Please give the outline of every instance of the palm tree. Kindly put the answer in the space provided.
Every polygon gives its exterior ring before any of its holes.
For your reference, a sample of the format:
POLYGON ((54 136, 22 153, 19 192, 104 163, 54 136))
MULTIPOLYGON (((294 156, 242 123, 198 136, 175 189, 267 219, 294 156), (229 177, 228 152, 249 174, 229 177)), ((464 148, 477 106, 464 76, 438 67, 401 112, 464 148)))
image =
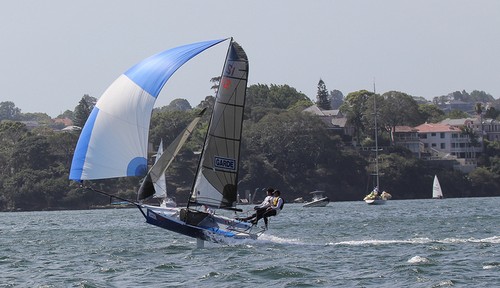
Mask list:
POLYGON ((483 114, 483 106, 481 102, 477 102, 475 105, 474 109, 476 114, 478 115, 480 119, 481 129, 481 144, 482 152, 484 149, 484 129, 482 116, 483 114))

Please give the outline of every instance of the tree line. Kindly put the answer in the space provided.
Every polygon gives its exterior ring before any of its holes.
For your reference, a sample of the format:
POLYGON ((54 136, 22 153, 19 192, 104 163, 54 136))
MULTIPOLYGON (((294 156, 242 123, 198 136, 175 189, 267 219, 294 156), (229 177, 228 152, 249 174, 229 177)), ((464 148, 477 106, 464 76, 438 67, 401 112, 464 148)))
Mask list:
MULTIPOLYGON (((444 113, 434 104, 422 104, 407 94, 395 91, 387 92, 381 95, 363 90, 350 93, 344 98, 339 91, 328 92, 324 84, 318 86, 317 105, 321 104, 320 98, 326 95, 330 101, 338 101, 340 110, 355 128, 355 138, 350 140, 330 129, 316 116, 302 112, 306 108, 314 103, 306 95, 287 85, 261 84, 248 86, 241 157, 239 191, 242 198, 247 190, 254 194, 266 187, 272 186, 280 189, 287 201, 302 197, 307 200, 311 190, 324 190, 333 201, 359 200, 374 187, 370 177, 373 157, 369 149, 360 149, 371 145, 376 132, 384 149, 380 154, 381 188, 391 193, 394 199, 430 198, 433 176, 438 174, 446 197, 500 196, 500 144, 496 142, 486 143, 484 152, 479 160, 479 167, 471 173, 466 174, 415 158, 408 150, 394 145, 391 133, 396 125, 415 125, 443 117, 444 113), (381 122, 378 131, 374 131, 374 100, 377 104, 377 118, 381 122), (353 139, 358 145, 354 148, 350 143, 353 139)), ((1 102, 0 108, 0 148, 0 211, 62 209, 86 209, 95 205, 109 204, 110 199, 95 193, 80 189, 79 184, 67 180, 73 152, 79 135, 79 130, 64 132, 55 130, 49 124, 29 130, 19 119, 38 119, 44 115, 25 115, 10 102, 1 102)), ((204 117, 176 160, 167 172, 168 192, 181 203, 186 201, 193 181, 200 150, 207 130, 210 113, 205 113, 204 117)), ((176 99, 166 106, 154 109, 150 129, 150 142, 157 146, 161 139, 166 143, 172 141, 202 108, 207 107, 210 111, 215 102, 214 96, 208 96, 194 108, 184 99, 176 99)), ((94 181, 94 188, 129 199, 134 199, 140 178, 126 178, 94 181)), ((82 126, 94 105, 96 99, 85 94, 73 110, 62 114, 72 118, 77 126, 82 126)), ((265 196, 261 191, 257 198, 265 196)))

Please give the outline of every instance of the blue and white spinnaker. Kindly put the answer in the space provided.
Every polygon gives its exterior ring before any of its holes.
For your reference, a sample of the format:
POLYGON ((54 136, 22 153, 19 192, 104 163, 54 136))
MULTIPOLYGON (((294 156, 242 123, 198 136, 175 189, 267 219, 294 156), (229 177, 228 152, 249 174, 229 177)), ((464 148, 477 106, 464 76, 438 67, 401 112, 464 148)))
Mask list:
POLYGON ((144 176, 147 171, 147 147, 151 114, 156 99, 166 82, 173 74, 179 68, 190 59, 207 49, 227 39, 218 39, 190 44, 170 49, 152 56, 133 66, 112 83, 100 98, 91 113, 82 131, 76 147, 71 167, 69 179, 77 181, 132 176, 144 176))

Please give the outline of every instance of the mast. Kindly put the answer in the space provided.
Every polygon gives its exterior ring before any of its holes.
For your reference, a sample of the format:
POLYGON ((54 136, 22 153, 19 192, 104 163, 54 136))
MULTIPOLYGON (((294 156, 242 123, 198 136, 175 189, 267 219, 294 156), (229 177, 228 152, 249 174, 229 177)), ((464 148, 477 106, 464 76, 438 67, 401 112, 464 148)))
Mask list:
POLYGON ((375 136, 375 163, 376 173, 375 171, 376 177, 376 186, 379 190, 380 192, 379 181, 379 176, 378 157, 378 140, 377 121, 377 114, 376 101, 376 97, 375 80, 373 84, 374 92, 374 116, 375 136))
MULTIPOLYGON (((191 204, 196 204, 196 202, 192 200, 196 195, 195 188, 197 184, 196 180, 201 172, 201 168, 203 165, 203 159, 205 152, 205 148, 210 131, 210 128, 212 124, 213 118, 213 110, 209 120, 207 133, 205 134, 205 138, 203 142, 203 147, 201 153, 199 157, 198 164, 195 175, 195 181, 193 181, 190 194, 188 199, 187 206, 188 210, 191 204)), ((215 111, 215 106, 218 100, 217 97, 221 88, 221 84, 222 78, 224 74, 224 70, 228 59, 231 48, 231 44, 234 38, 230 37, 230 41, 228 49, 226 53, 226 57, 224 63, 221 74, 221 78, 219 82, 219 85, 217 89, 215 103, 213 108, 215 111)), ((198 248, 202 248, 199 242, 198 244, 198 248)))
POLYGON ((237 202, 237 192, 239 163, 244 110, 248 75, 248 57, 240 45, 231 39, 214 106, 194 182, 188 204, 204 205, 212 208, 234 210, 237 202))

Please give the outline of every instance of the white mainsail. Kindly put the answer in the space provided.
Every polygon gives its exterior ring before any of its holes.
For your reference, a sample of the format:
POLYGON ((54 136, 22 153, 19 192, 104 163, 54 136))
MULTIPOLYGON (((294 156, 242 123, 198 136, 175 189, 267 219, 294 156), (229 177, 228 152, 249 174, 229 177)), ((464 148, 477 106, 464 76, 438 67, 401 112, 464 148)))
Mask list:
POLYGON ((433 191, 432 198, 443 198, 443 194, 441 188, 437 175, 435 175, 433 183, 433 191))

